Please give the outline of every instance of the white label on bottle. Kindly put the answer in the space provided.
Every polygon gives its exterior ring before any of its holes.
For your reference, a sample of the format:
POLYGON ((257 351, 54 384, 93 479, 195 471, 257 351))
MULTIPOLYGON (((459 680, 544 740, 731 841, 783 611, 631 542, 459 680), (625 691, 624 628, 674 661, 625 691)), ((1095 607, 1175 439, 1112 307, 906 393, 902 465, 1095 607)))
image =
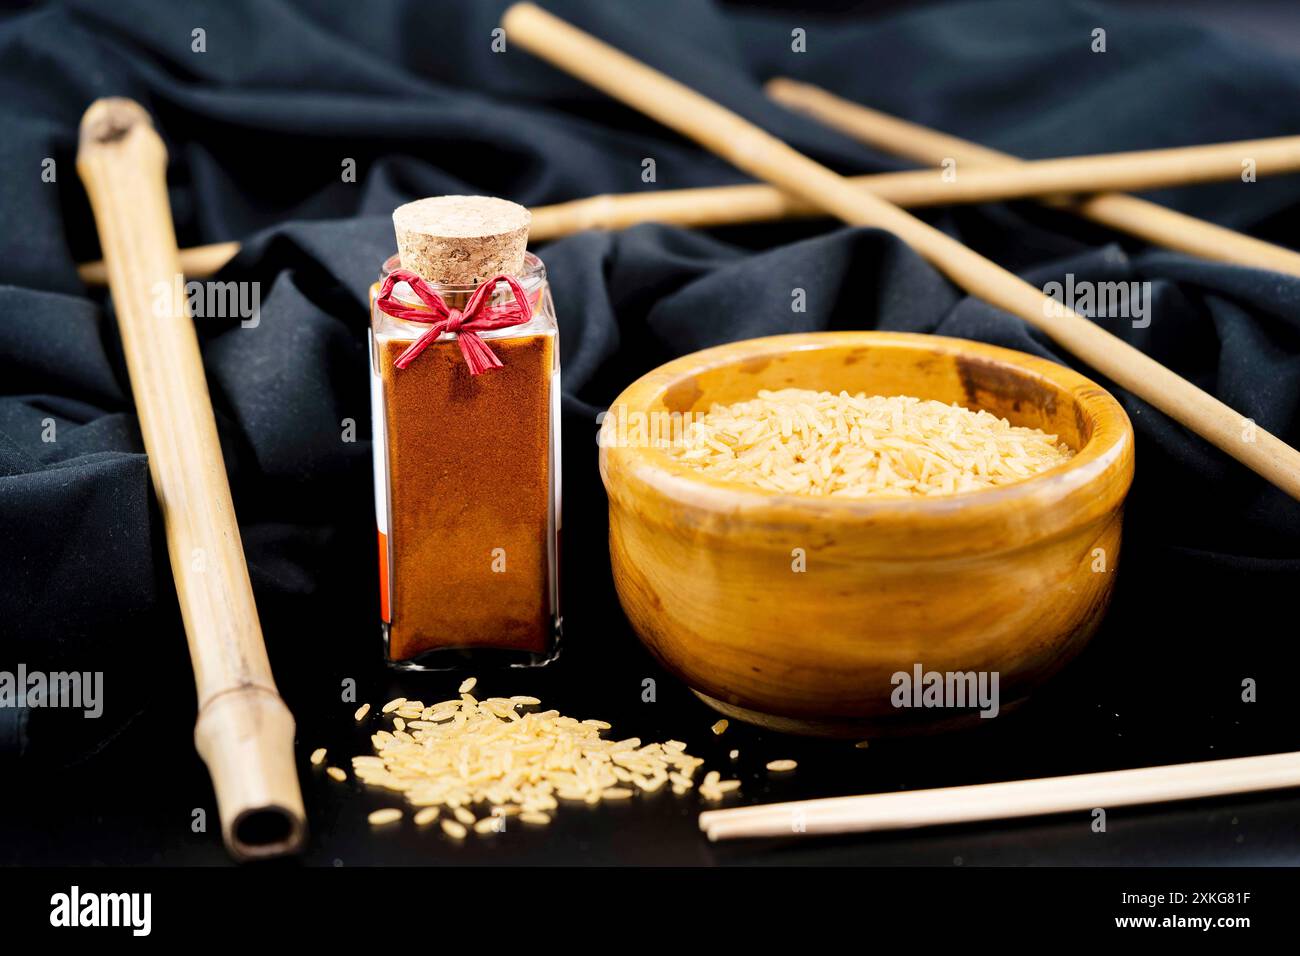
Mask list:
POLYGON ((378 530, 383 534, 388 534, 388 474, 384 420, 383 387, 382 378, 376 369, 373 337, 368 337, 368 344, 370 355, 369 367, 372 422, 372 456, 374 476, 375 507, 378 530))

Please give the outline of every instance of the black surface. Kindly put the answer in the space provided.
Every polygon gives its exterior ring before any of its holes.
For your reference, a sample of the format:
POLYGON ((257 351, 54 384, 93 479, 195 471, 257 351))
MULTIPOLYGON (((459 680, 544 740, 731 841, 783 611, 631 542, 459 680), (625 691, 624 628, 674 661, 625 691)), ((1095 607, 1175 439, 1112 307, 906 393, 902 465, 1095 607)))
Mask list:
MULTIPOLYGON (((247 249, 222 277, 263 283, 260 327, 208 319, 199 325, 245 543, 278 681, 298 719, 314 863, 530 862, 647 863, 1297 863, 1300 852, 1293 795, 1111 813, 1105 835, 1083 817, 902 835, 709 846, 695 830, 696 797, 564 810, 551 828, 473 840, 461 849, 408 826, 372 835, 364 815, 381 801, 307 767, 306 754, 325 745, 338 760, 368 748, 340 691, 347 678, 374 704, 396 694, 435 700, 458 676, 396 676, 379 668, 369 444, 339 441, 344 418, 367 436, 363 291, 393 244, 386 213, 405 198, 447 192, 496 192, 530 205, 641 187, 641 159, 656 158, 659 188, 738 181, 725 165, 516 50, 491 55, 486 44, 503 3, 157 4, 127 3, 44 6, 0 20, 0 253, 0 668, 105 670, 106 712, 101 720, 0 708, 0 863, 223 863, 209 785, 191 745, 193 690, 117 341, 104 294, 80 287, 72 264, 98 255, 87 204, 73 173, 76 120, 96 95, 133 95, 152 111, 171 149, 172 198, 182 244, 241 238, 247 249), (339 182, 342 158, 358 159, 359 182, 339 182), (189 52, 193 27, 208 30, 208 53, 189 52), (41 158, 57 159, 57 183, 40 182, 41 158), (208 832, 192 832, 194 809, 207 809, 208 832), (40 441, 47 417, 58 422, 58 442, 40 441)), ((731 338, 811 328, 887 328, 965 336, 1065 360, 1024 323, 963 297, 889 234, 811 223, 699 234, 647 225, 619 235, 583 234, 544 247, 561 318, 564 373, 566 654, 538 672, 478 673, 485 694, 531 693, 568 714, 612 721, 616 735, 682 739, 721 770, 736 746, 745 802, 973 782, 1296 749, 1294 587, 1300 582, 1300 506, 1122 391, 1140 442, 1116 604, 1089 652, 1026 707, 968 735, 853 746, 760 734, 738 725, 714 739, 713 714, 652 662, 628 630, 609 583, 603 495, 595 469, 595 413, 630 380, 668 357, 731 338), (801 762, 792 779, 768 779, 761 764, 786 755, 801 762), (789 312, 792 288, 807 289, 809 312, 789 312), (1259 703, 1241 702, 1244 678, 1259 682, 1259 703), (642 703, 644 679, 657 679, 658 701, 642 703)), ((758 82, 775 73, 801 76, 859 100, 1028 157, 1293 133, 1300 58, 1234 32, 1120 7, 1023 3, 935 6, 881 20, 822 21, 790 13, 743 14, 682 0, 645 9, 628 3, 551 3, 552 8, 725 102, 846 173, 900 166, 763 100, 758 82), (791 26, 810 28, 809 53, 789 53, 791 26), (1109 53, 1087 52, 1095 25, 1108 29, 1109 53)), ((1100 321, 1295 445, 1300 441, 1300 280, 1159 252, 1038 208, 1016 205, 932 213, 928 218, 1037 284, 1064 277, 1151 280, 1157 297, 1150 328, 1100 321)), ((1160 201, 1294 247, 1300 179, 1170 190, 1160 201)))

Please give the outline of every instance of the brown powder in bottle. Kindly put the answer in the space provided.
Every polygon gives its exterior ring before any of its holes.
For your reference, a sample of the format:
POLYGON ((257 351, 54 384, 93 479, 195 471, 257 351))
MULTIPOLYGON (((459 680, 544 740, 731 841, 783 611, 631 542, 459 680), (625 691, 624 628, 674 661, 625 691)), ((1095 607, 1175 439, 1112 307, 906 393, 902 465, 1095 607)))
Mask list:
POLYGON ((436 342, 403 370, 393 365, 410 340, 383 339, 379 357, 384 388, 389 469, 392 602, 389 657, 406 661, 430 650, 454 647, 492 647, 546 653, 552 638, 548 554, 550 491, 550 393, 553 364, 553 335, 538 334, 489 340, 504 367, 471 377, 455 341, 436 342))
MULTIPOLYGON (((426 329, 418 324, 376 315, 375 348, 385 450, 377 445, 388 493, 381 533, 381 589, 390 660, 402 662, 442 649, 492 649, 549 659, 558 611, 553 605, 553 462, 553 384, 557 358, 553 314, 541 264, 532 258, 534 310, 543 313, 544 329, 507 329, 484 340, 503 365, 472 376, 455 337, 436 340, 401 370, 394 362, 426 329)), ((518 204, 490 197, 443 196, 418 200, 399 207, 393 214, 401 267, 435 284, 448 309, 465 309, 472 289, 496 275, 524 276, 530 213, 518 204)))

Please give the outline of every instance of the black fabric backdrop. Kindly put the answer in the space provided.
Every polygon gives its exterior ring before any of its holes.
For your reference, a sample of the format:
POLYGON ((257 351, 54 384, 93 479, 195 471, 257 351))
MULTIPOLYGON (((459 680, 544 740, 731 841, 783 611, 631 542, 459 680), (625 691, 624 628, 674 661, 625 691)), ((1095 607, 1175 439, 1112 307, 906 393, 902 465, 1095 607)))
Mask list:
MULTIPOLYGON (((261 325, 201 320, 204 354, 252 574, 279 680, 299 714, 321 682, 378 657, 365 347, 365 290, 393 245, 388 212, 410 198, 443 193, 494 193, 534 206, 596 193, 741 182, 729 166, 518 50, 490 51, 501 1, 60 3, 16 11, 0 21, 0 622, 0 668, 105 670, 106 717, 96 722, 0 708, 0 752, 59 765, 167 730, 184 744, 194 698, 155 508, 107 295, 80 285, 73 264, 99 256, 92 219, 74 168, 77 120, 96 96, 130 95, 150 109, 169 147, 171 196, 181 245, 239 238, 246 248, 220 277, 261 282, 261 325), (656 159, 657 183, 641 182, 644 157, 656 159), (191 52, 193 28, 206 29, 206 53, 191 52), (341 441, 345 419, 355 420, 361 441, 341 441), (56 182, 41 181, 43 159, 56 161, 56 182), (359 166, 354 184, 339 175, 348 157, 359 166)), ((762 124, 800 149, 848 174, 905 167, 764 100, 761 81, 779 73, 813 81, 855 100, 1030 158, 1296 133, 1300 59, 1166 16, 1092 4, 1017 2, 937 6, 876 20, 823 20, 809 14, 747 13, 694 0, 642 3, 553 0, 547 6, 762 124), (791 52, 790 29, 808 30, 807 53, 791 52), (1108 52, 1089 51, 1095 26, 1108 30, 1108 52)), ((624 625, 608 579, 604 501, 595 465, 595 414, 630 380, 671 356, 727 340, 786 331, 881 328, 963 336, 1072 361, 1021 321, 964 296, 890 234, 820 221, 698 233, 648 224, 619 234, 583 233, 543 246, 562 326, 568 671, 655 673, 624 625), (807 289, 807 313, 791 313, 792 288, 807 289)), ((1147 749, 1123 751, 1114 737, 1088 759, 1098 765, 1221 753, 1209 737, 1171 739, 1202 704, 1237 702, 1242 677, 1256 677, 1273 709, 1231 739, 1238 752, 1293 745, 1283 677, 1294 662, 1294 590, 1300 583, 1300 506, 1122 390, 1117 392, 1138 431, 1138 471, 1129 506, 1120 594, 1086 680, 1111 682, 1128 706, 1148 716, 1147 749)), ((1013 203, 933 212, 926 218, 1037 284, 1065 278, 1151 281, 1156 296, 1150 328, 1098 321, 1293 444, 1300 444, 1300 280, 1160 251, 1035 206, 1013 203)), ((1299 246, 1300 176, 1166 191, 1157 201, 1284 244, 1299 246)), ((1205 718, 1238 728, 1243 716, 1205 718)))

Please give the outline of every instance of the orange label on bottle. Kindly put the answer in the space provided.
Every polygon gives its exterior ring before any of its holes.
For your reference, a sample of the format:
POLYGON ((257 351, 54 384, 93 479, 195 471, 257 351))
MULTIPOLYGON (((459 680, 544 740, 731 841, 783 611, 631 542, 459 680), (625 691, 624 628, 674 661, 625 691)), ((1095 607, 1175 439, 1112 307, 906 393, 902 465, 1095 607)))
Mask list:
POLYGON ((389 559, 387 537, 383 531, 378 531, 379 569, 380 593, 381 619, 386 623, 391 623, 389 577, 389 559))

